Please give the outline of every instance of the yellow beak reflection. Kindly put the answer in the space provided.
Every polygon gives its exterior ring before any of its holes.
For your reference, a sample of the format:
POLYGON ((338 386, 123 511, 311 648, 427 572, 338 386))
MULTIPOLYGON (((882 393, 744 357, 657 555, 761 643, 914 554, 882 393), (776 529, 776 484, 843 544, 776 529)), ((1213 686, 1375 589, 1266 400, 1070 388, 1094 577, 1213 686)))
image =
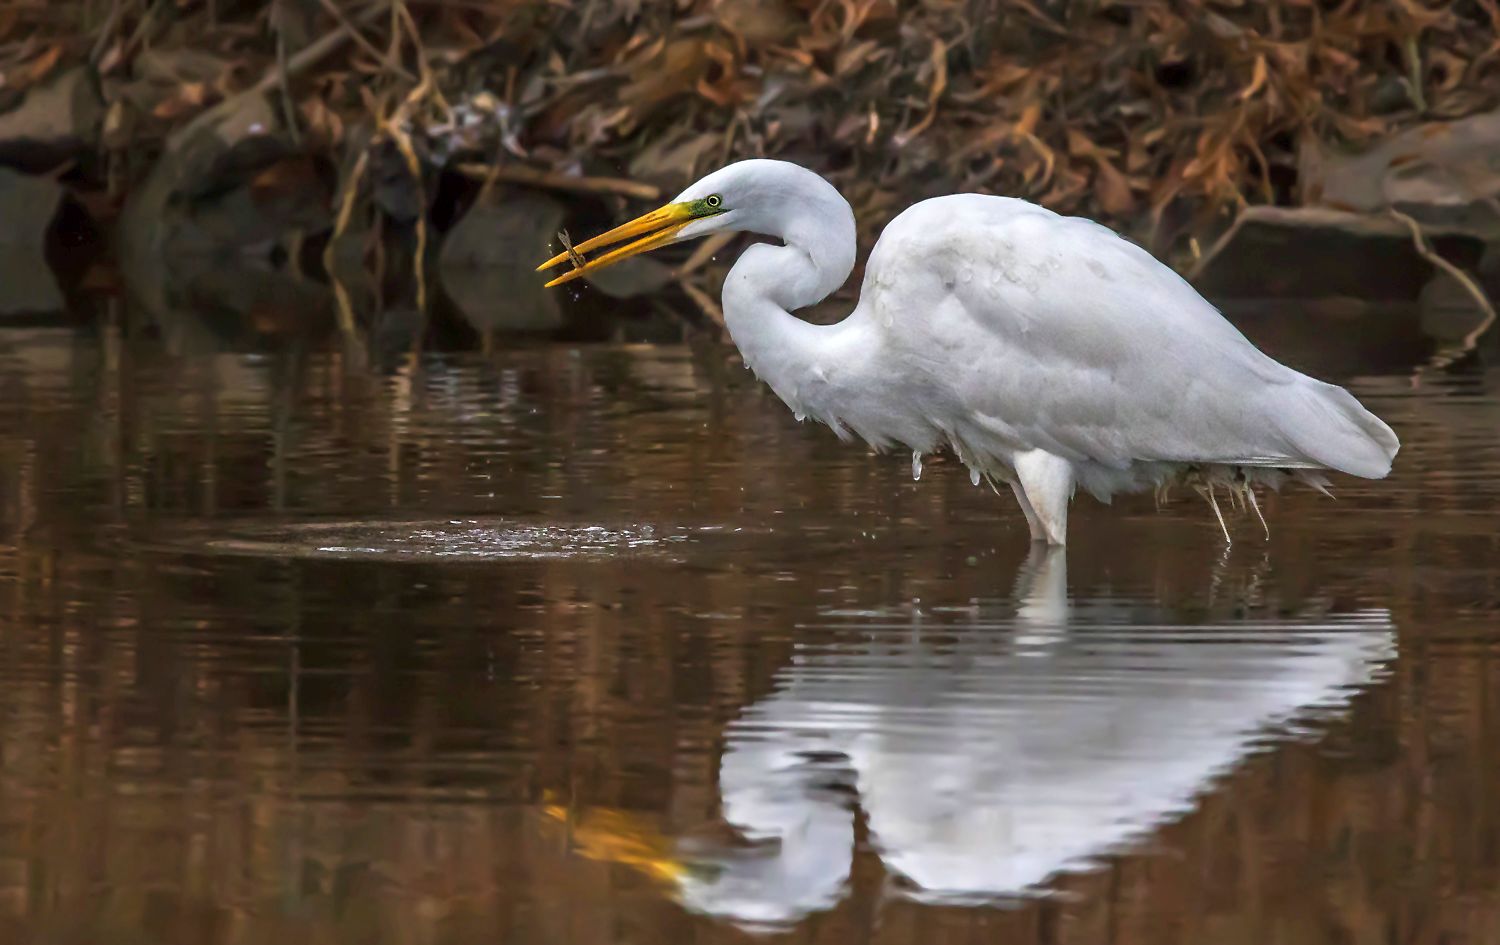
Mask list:
MULTIPOLYGON (((546 287, 557 286, 630 257, 670 243, 681 229, 696 218, 689 203, 667 205, 574 246, 574 253, 584 253, 634 237, 640 238, 578 266, 546 283, 546 287)), ((569 260, 571 254, 564 252, 553 257, 536 269, 539 273, 569 260)))

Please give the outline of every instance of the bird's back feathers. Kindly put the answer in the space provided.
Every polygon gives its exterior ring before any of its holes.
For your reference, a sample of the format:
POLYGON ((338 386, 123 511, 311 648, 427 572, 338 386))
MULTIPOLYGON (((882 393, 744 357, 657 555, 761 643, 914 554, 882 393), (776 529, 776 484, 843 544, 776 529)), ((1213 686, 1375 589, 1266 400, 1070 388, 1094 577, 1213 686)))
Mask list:
POLYGON ((972 415, 973 423, 999 440, 1121 470, 1138 463, 1184 463, 1332 469, 1370 478, 1385 476, 1399 444, 1391 430, 1343 389, 1304 376, 1261 353, 1187 282, 1144 250, 1090 220, 1065 217, 1018 199, 958 194, 917 203, 887 226, 867 265, 860 307, 904 368, 928 377, 927 390, 972 415))

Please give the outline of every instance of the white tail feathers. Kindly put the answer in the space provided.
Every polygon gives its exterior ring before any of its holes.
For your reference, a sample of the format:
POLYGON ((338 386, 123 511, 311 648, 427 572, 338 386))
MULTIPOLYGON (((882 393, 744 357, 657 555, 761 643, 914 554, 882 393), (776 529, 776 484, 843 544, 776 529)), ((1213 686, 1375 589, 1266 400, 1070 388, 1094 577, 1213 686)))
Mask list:
POLYGON ((1353 395, 1339 387, 1307 379, 1302 383, 1291 385, 1285 392, 1278 416, 1279 430, 1296 452, 1319 466, 1370 479, 1385 478, 1401 443, 1390 427, 1363 407, 1353 395))

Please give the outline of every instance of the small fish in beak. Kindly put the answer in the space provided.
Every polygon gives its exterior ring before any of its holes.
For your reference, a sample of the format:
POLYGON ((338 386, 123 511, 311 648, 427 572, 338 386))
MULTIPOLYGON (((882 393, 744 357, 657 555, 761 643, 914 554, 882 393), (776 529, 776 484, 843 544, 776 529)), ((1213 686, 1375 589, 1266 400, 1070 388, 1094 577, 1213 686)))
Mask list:
POLYGON ((628 258, 672 243, 684 227, 698 219, 726 212, 721 196, 714 194, 705 199, 668 204, 573 247, 562 232, 558 235, 566 249, 536 268, 540 272, 570 260, 575 268, 547 282, 547 287, 555 286, 628 258), (583 255, 591 250, 633 239, 633 241, 593 259, 585 259, 583 255))
POLYGON ((574 269, 581 269, 586 264, 586 260, 574 247, 566 230, 559 230, 556 235, 558 240, 564 248, 564 251, 572 263, 574 269))

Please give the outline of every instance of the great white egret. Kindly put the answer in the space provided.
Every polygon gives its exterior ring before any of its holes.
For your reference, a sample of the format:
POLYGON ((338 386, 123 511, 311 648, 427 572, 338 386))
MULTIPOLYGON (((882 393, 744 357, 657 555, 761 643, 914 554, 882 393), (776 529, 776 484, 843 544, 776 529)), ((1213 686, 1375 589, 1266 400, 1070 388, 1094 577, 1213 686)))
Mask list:
POLYGON ((700 179, 667 205, 552 257, 539 270, 573 261, 575 267, 547 283, 556 286, 648 250, 721 231, 745 231, 781 239, 748 247, 728 274, 721 299, 727 327, 748 365, 798 416, 824 422, 846 441, 857 435, 881 450, 901 443, 912 451, 914 476, 920 474, 922 455, 948 446, 970 470, 972 480, 1005 481, 1015 493, 1035 541, 1064 544, 1069 503, 1078 486, 1106 502, 1116 493, 1158 489, 1182 480, 1205 494, 1223 526, 1214 490, 1222 486, 1258 511, 1253 486, 1279 487, 1289 476, 1323 489, 1322 469, 1381 479, 1400 445, 1393 431, 1344 389, 1309 378, 1261 353, 1182 278, 1137 246, 1091 220, 1063 216, 1018 198, 968 194, 932 198, 909 207, 886 227, 870 256, 857 308, 836 325, 814 325, 790 313, 825 298, 845 281, 855 263, 855 222, 849 203, 821 176, 789 162, 759 159, 733 163, 700 179), (578 255, 627 240, 633 241, 581 263, 578 255))

